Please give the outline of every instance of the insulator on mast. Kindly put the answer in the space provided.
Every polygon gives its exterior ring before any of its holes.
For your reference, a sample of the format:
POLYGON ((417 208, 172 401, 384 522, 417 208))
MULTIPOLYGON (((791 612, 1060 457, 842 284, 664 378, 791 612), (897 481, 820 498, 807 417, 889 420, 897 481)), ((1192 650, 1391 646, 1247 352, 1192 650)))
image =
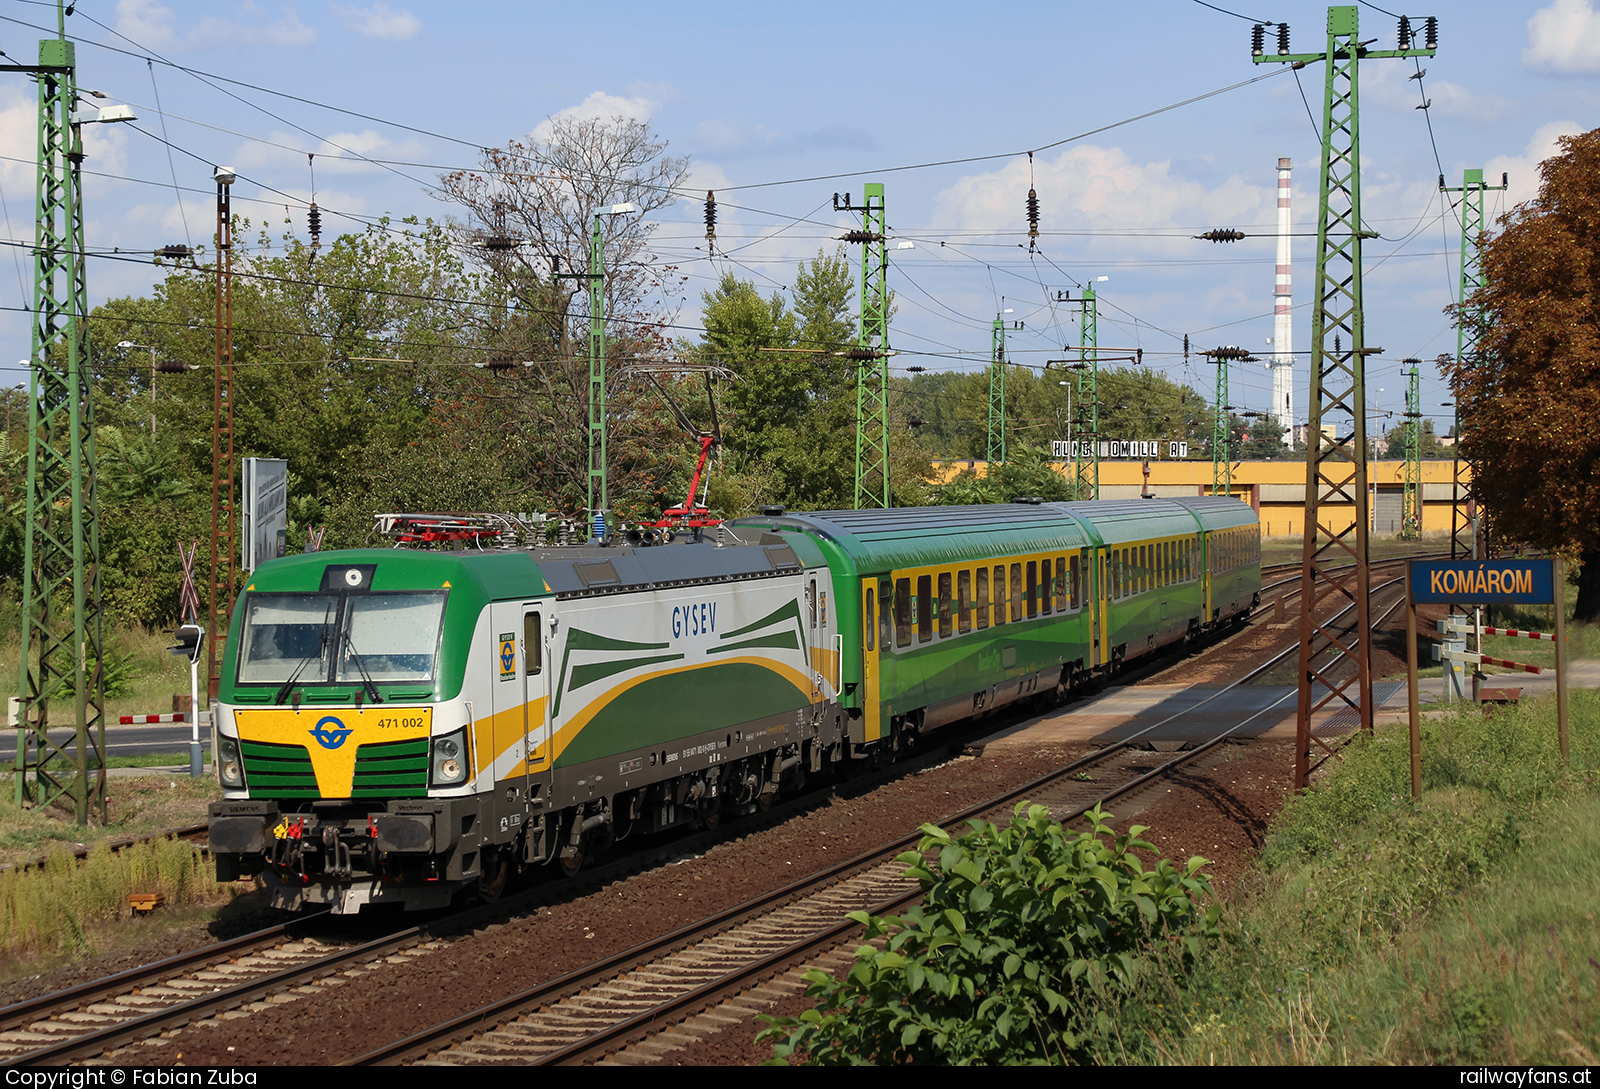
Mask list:
POLYGON ((310 260, 314 261, 316 255, 320 250, 320 238, 321 230, 320 209, 314 200, 310 205, 308 211, 308 228, 311 239, 310 252, 310 260))
POLYGON ((1425 48, 1431 50, 1436 49, 1438 38, 1437 32, 1438 26, 1437 18, 1433 16, 1427 16, 1425 23, 1424 34, 1425 48))
POLYGON ((1288 23, 1279 23, 1277 29, 1277 39, 1278 53, 1281 55, 1287 55, 1290 51, 1290 29, 1288 23))
POLYGON ((1213 229, 1195 237, 1199 239, 1220 243, 1229 243, 1239 241, 1246 237, 1244 233, 1236 229, 1213 229))
POLYGON ((1410 23, 1408 16, 1401 15, 1398 19, 1398 48, 1402 50, 1410 49, 1412 35, 1410 23))
POLYGON ((881 242, 885 240, 885 236, 876 232, 864 230, 850 230, 839 236, 840 240, 850 243, 864 243, 881 242))
POLYGON ((1029 246, 1030 252, 1034 250, 1038 235, 1039 213, 1039 201, 1035 189, 1030 188, 1026 199, 1026 212, 1029 225, 1028 233, 1030 241, 1029 246))
POLYGON ((1265 27, 1260 24, 1252 25, 1251 38, 1251 52, 1253 56, 1259 56, 1263 54, 1264 50, 1264 43, 1265 27))
POLYGON ((706 238, 708 245, 708 252, 714 251, 716 242, 716 225, 717 213, 714 192, 708 190, 705 201, 705 207, 704 216, 706 228, 706 238))

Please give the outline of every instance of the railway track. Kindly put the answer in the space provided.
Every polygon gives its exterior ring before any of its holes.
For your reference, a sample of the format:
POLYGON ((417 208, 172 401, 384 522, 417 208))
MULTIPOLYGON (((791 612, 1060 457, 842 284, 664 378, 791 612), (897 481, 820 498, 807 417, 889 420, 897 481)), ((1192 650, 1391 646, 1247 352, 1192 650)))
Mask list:
MULTIPOLYGON (((846 940, 853 925, 842 920, 849 910, 897 913, 917 897, 892 858, 918 842, 913 835, 740 908, 576 974, 493 1004, 355 1061, 362 1063, 584 1062, 746 991, 846 940)), ((245 1014, 299 994, 317 993, 365 973, 371 962, 424 955, 446 946, 445 935, 467 930, 539 900, 570 894, 567 882, 365 942, 339 942, 312 935, 313 921, 302 920, 0 1011, 0 1064, 44 1064, 95 1058, 187 1024, 245 1014)), ((1066 820, 1155 782, 1224 741, 1230 730, 1206 744, 1160 763, 1131 745, 1140 734, 1076 761, 1053 774, 951 818, 952 823, 1006 809, 1023 795, 1041 801, 1066 820)), ((727 830, 677 842, 669 850, 682 855, 731 836, 727 830)), ((573 884, 610 879, 641 863, 633 859, 580 876, 573 884)), ((1235 684, 1246 683, 1298 648, 1291 646, 1235 684)), ((772 822, 810 801, 774 806, 772 822)), ((936 757, 927 756, 883 775, 902 773, 936 757)), ((736 834, 749 834, 753 825, 742 821, 736 834)), ((985 730, 1005 723, 1004 718, 985 722, 985 730)))
MULTIPOLYGON (((739 907, 575 973, 495 1001, 419 1033, 362 1055, 347 1065, 571 1065, 599 1061, 648 1062, 652 1052, 631 1050, 652 1035, 690 1020, 696 1032, 712 1031, 739 1018, 715 1010, 763 987, 773 997, 796 989, 772 978, 823 956, 836 968, 849 959, 840 948, 860 927, 843 917, 849 910, 898 915, 921 896, 894 858, 921 842, 915 833, 739 907)), ((1149 789, 1174 771, 1197 762, 1270 707, 1188 751, 1164 759, 1133 747, 1139 737, 1166 724, 1165 720, 1023 786, 940 822, 954 828, 974 816, 1003 817, 1022 798, 1046 805, 1058 819, 1069 823, 1091 810, 1149 789), (1107 778, 1117 781, 1108 789, 1099 783, 1107 778)), ((1292 644, 1211 698, 1256 679, 1299 649, 1292 644)), ((1378 593, 1402 585, 1403 579, 1393 579, 1373 589, 1378 593)), ((1397 600, 1382 615, 1386 618, 1401 602, 1397 600)), ((1352 604, 1334 618, 1354 611, 1352 604)))

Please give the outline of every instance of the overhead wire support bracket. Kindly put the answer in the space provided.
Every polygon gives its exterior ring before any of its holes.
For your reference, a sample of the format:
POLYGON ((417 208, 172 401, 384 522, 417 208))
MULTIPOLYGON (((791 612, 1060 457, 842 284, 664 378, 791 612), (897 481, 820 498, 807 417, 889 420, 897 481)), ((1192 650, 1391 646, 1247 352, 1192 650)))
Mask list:
POLYGON ((1294 788, 1305 789, 1313 768, 1335 752, 1329 741, 1312 733, 1312 718, 1333 703, 1355 710, 1362 732, 1373 730, 1369 545, 1370 513, 1366 408, 1362 241, 1371 235, 1362 227, 1359 116, 1359 61, 1420 58, 1437 54, 1437 18, 1424 20, 1423 47, 1417 48, 1410 20, 1400 21, 1398 49, 1380 51, 1361 39, 1356 5, 1328 7, 1325 50, 1315 53, 1291 53, 1288 24, 1277 24, 1277 52, 1266 52, 1265 24, 1251 28, 1252 63, 1325 64, 1325 79, 1315 296, 1313 301, 1308 440, 1306 446, 1306 508, 1303 550, 1294 788), (1328 600, 1336 595, 1356 603, 1354 625, 1324 617, 1328 600), (1323 435, 1323 419, 1333 413, 1348 414, 1353 424, 1349 435, 1329 442, 1323 435), (1343 652, 1356 662, 1353 676, 1336 675, 1332 668, 1343 652))

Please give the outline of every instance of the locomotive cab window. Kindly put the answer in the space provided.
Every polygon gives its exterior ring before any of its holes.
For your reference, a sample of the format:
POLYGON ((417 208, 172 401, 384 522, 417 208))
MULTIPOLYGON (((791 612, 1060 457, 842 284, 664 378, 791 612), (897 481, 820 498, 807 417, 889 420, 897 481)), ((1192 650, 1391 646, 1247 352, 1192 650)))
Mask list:
POLYGON ((342 593, 253 593, 246 594, 236 677, 239 684, 283 684, 292 679, 306 685, 345 683, 370 678, 374 683, 428 681, 433 679, 446 597, 445 591, 342 593))

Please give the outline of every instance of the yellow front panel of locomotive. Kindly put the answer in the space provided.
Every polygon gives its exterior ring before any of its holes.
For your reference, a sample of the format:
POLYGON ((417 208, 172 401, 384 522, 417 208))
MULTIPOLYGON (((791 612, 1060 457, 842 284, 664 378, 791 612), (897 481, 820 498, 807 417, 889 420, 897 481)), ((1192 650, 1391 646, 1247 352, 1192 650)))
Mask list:
POLYGON ((431 735, 433 707, 383 707, 279 710, 236 709, 234 715, 241 740, 303 746, 309 755, 322 798, 350 798, 356 757, 361 745, 424 738, 431 735))

